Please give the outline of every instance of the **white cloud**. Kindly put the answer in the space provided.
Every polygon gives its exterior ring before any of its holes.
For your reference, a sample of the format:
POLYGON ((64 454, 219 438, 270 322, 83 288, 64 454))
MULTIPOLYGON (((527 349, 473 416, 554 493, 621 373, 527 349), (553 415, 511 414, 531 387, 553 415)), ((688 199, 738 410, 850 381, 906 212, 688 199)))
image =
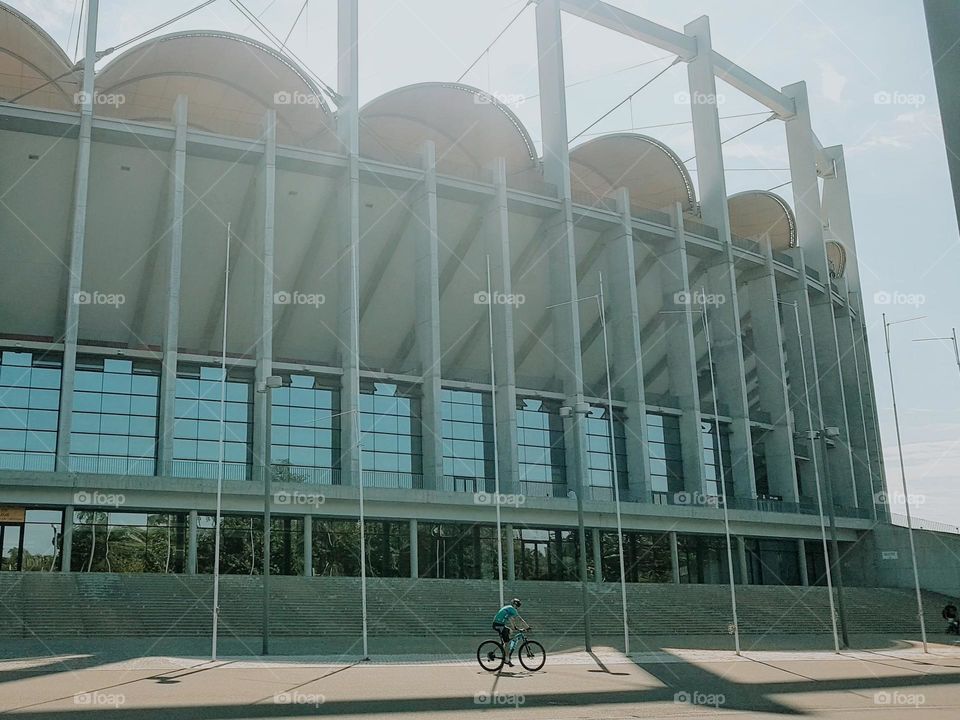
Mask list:
POLYGON ((821 60, 818 64, 821 72, 821 92, 826 99, 838 104, 842 102, 844 98, 844 89, 848 83, 848 78, 840 73, 834 66, 829 63, 821 60))

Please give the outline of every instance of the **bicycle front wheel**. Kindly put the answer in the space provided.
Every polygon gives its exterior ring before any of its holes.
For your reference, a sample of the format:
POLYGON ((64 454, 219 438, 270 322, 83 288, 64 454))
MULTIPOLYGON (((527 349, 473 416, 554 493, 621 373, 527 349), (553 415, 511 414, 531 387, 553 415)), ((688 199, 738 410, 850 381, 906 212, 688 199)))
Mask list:
POLYGON ((544 648, 539 642, 533 641, 527 641, 521 647, 519 651, 519 658, 522 666, 529 671, 538 671, 545 665, 546 655, 544 648))
POLYGON ((505 661, 504 651, 502 645, 496 641, 488 640, 480 644, 477 651, 477 658, 479 663, 483 669, 489 672, 495 672, 501 669, 505 661))

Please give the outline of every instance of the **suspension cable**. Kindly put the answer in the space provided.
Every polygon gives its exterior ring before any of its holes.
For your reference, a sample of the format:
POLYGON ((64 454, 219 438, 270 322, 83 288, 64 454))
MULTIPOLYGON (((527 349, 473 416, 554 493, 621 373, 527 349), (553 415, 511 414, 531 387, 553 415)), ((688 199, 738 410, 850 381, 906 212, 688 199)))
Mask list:
POLYGON ((472 70, 483 57, 509 29, 525 11, 530 5, 534 3, 534 0, 527 0, 521 9, 500 32, 494 39, 479 55, 470 65, 458 78, 456 82, 461 82, 466 75, 472 70))
POLYGON ((597 119, 568 141, 568 143, 572 143, 630 100, 675 65, 681 61, 681 57, 675 57, 672 63, 664 68, 637 89, 616 105, 597 119))
MULTIPOLYGON (((720 144, 722 145, 743 135, 776 118, 778 114, 774 113, 770 113, 769 116, 760 122, 724 140, 722 140, 720 144)), ((696 155, 694 155, 682 162, 685 164, 695 159, 696 155)))

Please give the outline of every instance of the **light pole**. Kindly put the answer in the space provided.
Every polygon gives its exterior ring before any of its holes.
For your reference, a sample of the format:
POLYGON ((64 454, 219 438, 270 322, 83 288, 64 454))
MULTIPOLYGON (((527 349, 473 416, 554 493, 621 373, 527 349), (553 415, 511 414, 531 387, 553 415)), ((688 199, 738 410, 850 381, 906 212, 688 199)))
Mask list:
POLYGON ((932 337, 915 339, 914 342, 935 341, 952 341, 955 353, 955 361, 957 365, 958 371, 960 371, 960 345, 958 345, 957 333, 956 328, 953 328, 951 336, 943 337, 932 337))
POLYGON ((885 312, 883 315, 887 360, 898 450, 905 510, 907 521, 907 525, 918 612, 924 654, 928 651, 922 600, 918 573, 911 512, 907 486, 899 420, 895 391, 890 338, 890 326, 918 320, 926 316, 915 317, 893 322, 888 321, 885 312))
MULTIPOLYGON (((713 367, 712 352, 712 346, 705 304, 702 304, 700 313, 703 326, 707 350, 713 402, 714 420, 714 441, 718 471, 718 479, 723 507, 724 529, 728 563, 730 593, 736 656, 741 654, 733 559, 732 544, 727 503, 722 450, 719 426, 719 418, 715 376, 713 367)), ((659 314, 680 314, 687 315, 693 312, 692 307, 693 297, 691 297, 691 304, 689 309, 683 310, 661 310, 659 314)), ((700 298, 706 299, 705 289, 701 289, 700 298)))
POLYGON ((263 536, 262 607, 262 655, 269 655, 269 617, 270 595, 271 541, 271 506, 272 484, 271 443, 272 406, 271 402, 273 389, 282 387, 283 382, 281 377, 269 374, 255 390, 265 396, 266 408, 264 415, 266 419, 266 426, 264 430, 266 437, 264 445, 265 460, 261 458, 264 488, 263 536))
MULTIPOLYGON (((788 303, 777 300, 780 304, 793 306, 794 311, 803 384, 804 400, 806 407, 808 433, 806 437, 810 442, 818 507, 825 567, 825 571, 830 609, 832 630, 836 654, 840 654, 840 647, 837 628, 837 614, 834 604, 833 586, 830 553, 828 549, 818 458, 819 454, 813 444, 819 433, 814 429, 812 410, 811 406, 799 312, 799 306, 797 302, 788 303)), ((841 609, 841 626, 845 628, 844 616, 841 609)), ((847 645, 846 635, 843 640, 847 645)), ((805 562, 805 558, 801 558, 801 562, 805 562)))
POLYGON ((211 654, 212 660, 217 660, 219 615, 219 575, 220 559, 223 473, 224 469, 226 384, 227 370, 226 364, 229 290, 229 277, 231 233, 231 224, 227 223, 225 255, 223 324, 221 362, 221 383, 219 405, 219 432, 215 523, 212 633, 211 654))

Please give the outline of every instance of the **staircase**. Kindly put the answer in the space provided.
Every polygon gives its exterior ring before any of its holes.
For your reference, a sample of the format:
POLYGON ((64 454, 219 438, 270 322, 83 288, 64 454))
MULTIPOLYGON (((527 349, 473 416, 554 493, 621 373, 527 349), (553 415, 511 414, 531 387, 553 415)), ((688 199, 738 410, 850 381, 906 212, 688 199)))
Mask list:
MULTIPOLYGON (((0 574, 0 638, 31 637, 184 637, 209 636, 212 598, 212 576, 78 573, 4 573, 0 574)), ((458 637, 487 635, 498 603, 497 584, 489 580, 373 579, 367 581, 369 635, 374 637, 435 636, 458 637)), ((278 637, 355 637, 361 633, 360 580, 356 578, 306 577, 271 577, 271 632, 278 637)), ((730 596, 726 585, 628 584, 627 597, 632 635, 709 635, 730 633, 730 596)), ((737 586, 737 597, 741 631, 746 634, 818 634, 830 632, 829 600, 825 587, 737 586)), ((506 598, 522 597, 524 618, 542 635, 578 634, 582 629, 580 587, 579 583, 516 581, 505 584, 506 598)), ((844 592, 850 633, 913 634, 919 631, 913 590, 891 588, 849 588, 844 592)), ((239 638, 260 634, 262 587, 259 576, 223 576, 220 581, 221 631, 239 638)), ((615 636, 622 634, 620 589, 617 584, 589 585, 593 634, 615 636)), ((925 617, 929 628, 941 629, 940 610, 950 599, 935 593, 924 593, 925 617)))

